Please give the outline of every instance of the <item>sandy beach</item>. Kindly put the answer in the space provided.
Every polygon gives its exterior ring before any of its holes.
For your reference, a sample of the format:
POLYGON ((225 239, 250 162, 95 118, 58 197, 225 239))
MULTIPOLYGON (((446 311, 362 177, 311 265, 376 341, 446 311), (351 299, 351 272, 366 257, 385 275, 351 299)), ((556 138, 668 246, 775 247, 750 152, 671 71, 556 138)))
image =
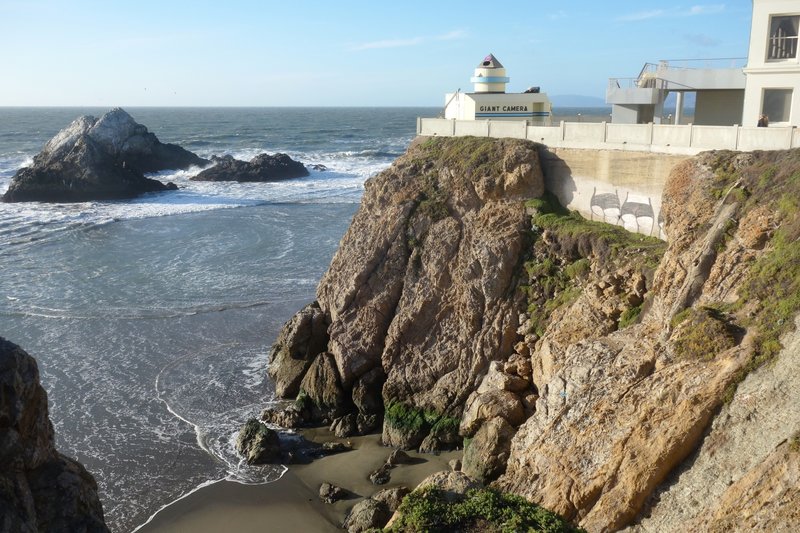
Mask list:
MULTIPOLYGON (((391 472, 391 481, 384 485, 373 485, 368 478, 369 473, 381 466, 393 449, 380 445, 380 434, 345 439, 354 446, 352 451, 322 458, 306 465, 292 465, 279 481, 262 485, 245 485, 228 481, 220 481, 202 488, 160 510, 139 532, 212 532, 235 531, 242 533, 272 531, 337 531, 350 508, 363 498, 368 497, 381 489, 402 486, 413 488, 429 474, 442 470, 449 470, 448 461, 461 456, 461 450, 437 455, 408 452, 413 464, 396 466, 391 472), (333 504, 323 504, 318 497, 319 485, 324 482, 332 483, 350 491, 350 497, 333 504)), ((305 433, 306 438, 319 442, 335 439, 325 430, 310 430, 305 433)))

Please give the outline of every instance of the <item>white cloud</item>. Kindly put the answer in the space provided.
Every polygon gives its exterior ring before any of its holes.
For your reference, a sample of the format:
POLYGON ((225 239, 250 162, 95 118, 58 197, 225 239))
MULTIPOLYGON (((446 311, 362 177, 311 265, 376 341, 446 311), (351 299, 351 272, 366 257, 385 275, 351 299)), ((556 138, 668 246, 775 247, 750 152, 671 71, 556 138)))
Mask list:
POLYGON ((663 10, 659 9, 648 11, 635 13, 627 15, 622 16, 617 20, 626 21, 636 21, 643 20, 665 16, 666 12, 663 10))
POLYGON ((445 41, 458 39, 466 37, 467 33, 464 29, 460 29, 433 36, 419 36, 401 39, 392 39, 376 41, 358 44, 351 47, 351 50, 357 51, 375 49, 395 48, 404 47, 416 46, 432 40, 439 41, 445 41))
POLYGON ((353 50, 366 50, 371 49, 392 48, 414 46, 422 43, 425 39, 422 37, 412 37, 414 38, 385 40, 363 43, 353 47, 353 50))
POLYGON ((687 9, 683 8, 677 8, 669 10, 660 9, 638 12, 620 16, 617 20, 626 22, 646 20, 656 18, 667 18, 686 17, 713 14, 721 12, 725 10, 725 4, 711 4, 709 5, 693 5, 687 9))
POLYGON ((466 36, 467 32, 463 29, 454 30, 440 35, 435 37, 436 40, 453 40, 462 38, 466 36))
POLYGON ((548 19, 553 20, 557 20, 565 18, 569 15, 563 10, 559 10, 559 11, 552 13, 551 13, 547 15, 548 19))

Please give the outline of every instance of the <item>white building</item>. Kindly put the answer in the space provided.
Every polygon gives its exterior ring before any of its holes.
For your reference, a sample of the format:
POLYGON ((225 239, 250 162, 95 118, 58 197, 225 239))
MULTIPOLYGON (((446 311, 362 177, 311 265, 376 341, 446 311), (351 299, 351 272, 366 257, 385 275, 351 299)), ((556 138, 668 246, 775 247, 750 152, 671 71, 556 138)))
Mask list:
POLYGON ((768 115, 770 125, 787 126, 800 126, 800 58, 798 54, 798 31, 800 27, 800 0, 753 0, 753 12, 748 59, 744 72, 746 76, 746 83, 742 124, 746 126, 755 126, 760 115, 768 115))
POLYGON ((741 60, 742 66, 736 65, 737 59, 681 61, 661 61, 657 64, 646 64, 637 78, 627 79, 610 79, 605 100, 612 105, 612 122, 633 124, 662 123, 664 102, 670 92, 677 94, 675 116, 670 122, 681 124, 684 96, 688 92, 696 93, 694 124, 723 126, 740 125, 756 127, 761 114, 768 115, 770 126, 800 126, 800 63, 798 59, 798 29, 800 25, 800 0, 753 0, 753 10, 748 58, 741 60))
POLYGON ((444 114, 446 119, 467 120, 481 120, 481 119, 526 121, 530 124, 541 125, 550 125, 551 105, 546 94, 540 93, 538 88, 531 88, 523 93, 506 93, 506 86, 510 79, 506 74, 506 68, 490 53, 475 69, 474 74, 470 81, 474 84, 474 92, 470 93, 457 92, 445 94, 445 109, 444 114))

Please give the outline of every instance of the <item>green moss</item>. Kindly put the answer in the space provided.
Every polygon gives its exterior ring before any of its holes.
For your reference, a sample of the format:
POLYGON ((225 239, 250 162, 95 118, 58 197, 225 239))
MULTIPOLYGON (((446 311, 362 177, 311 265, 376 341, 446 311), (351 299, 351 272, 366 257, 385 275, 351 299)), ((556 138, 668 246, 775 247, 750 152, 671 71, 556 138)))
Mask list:
POLYGON ((641 313, 642 309, 642 305, 632 307, 624 311, 621 315, 618 322, 618 329, 623 329, 635 323, 638 319, 641 313))
POLYGON ((464 497, 455 501, 449 501, 440 489, 429 486, 414 491, 405 497, 399 509, 400 516, 389 531, 418 532, 432 532, 466 531, 471 530, 493 532, 513 532, 522 531, 548 533, 579 532, 583 530, 574 527, 558 515, 520 497, 490 489, 471 490, 464 497))
POLYGON ((295 405, 298 409, 302 410, 306 410, 311 409, 314 403, 309 395, 305 391, 301 389, 298 394, 295 400, 295 405))
POLYGON ((414 407, 402 402, 389 401, 385 409, 385 421, 394 428, 409 433, 419 433, 424 432, 439 435, 444 435, 453 432, 457 433, 460 422, 458 418, 451 417, 427 410, 414 407))

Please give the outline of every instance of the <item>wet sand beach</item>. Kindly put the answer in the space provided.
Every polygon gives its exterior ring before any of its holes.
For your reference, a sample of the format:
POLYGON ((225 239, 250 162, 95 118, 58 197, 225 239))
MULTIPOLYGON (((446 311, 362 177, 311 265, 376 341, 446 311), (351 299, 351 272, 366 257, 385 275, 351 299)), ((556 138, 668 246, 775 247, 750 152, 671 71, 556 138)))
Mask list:
POLYGON ((408 452, 413 464, 400 465, 391 470, 391 480, 386 485, 373 485, 368 478, 369 473, 381 466, 394 449, 380 445, 380 434, 336 440, 325 430, 310 430, 305 433, 307 438, 318 442, 337 440, 350 441, 354 450, 319 459, 307 465, 292 465, 279 481, 262 485, 245 485, 228 481, 220 481, 201 488, 161 510, 138 532, 212 532, 235 531, 239 533, 273 531, 337 531, 349 509, 364 497, 368 497, 382 489, 403 486, 413 488, 431 473, 449 469, 448 461, 462 456, 460 451, 449 452, 438 455, 408 452), (332 504, 323 504, 318 497, 319 485, 324 482, 332 483, 350 491, 350 498, 332 504))

